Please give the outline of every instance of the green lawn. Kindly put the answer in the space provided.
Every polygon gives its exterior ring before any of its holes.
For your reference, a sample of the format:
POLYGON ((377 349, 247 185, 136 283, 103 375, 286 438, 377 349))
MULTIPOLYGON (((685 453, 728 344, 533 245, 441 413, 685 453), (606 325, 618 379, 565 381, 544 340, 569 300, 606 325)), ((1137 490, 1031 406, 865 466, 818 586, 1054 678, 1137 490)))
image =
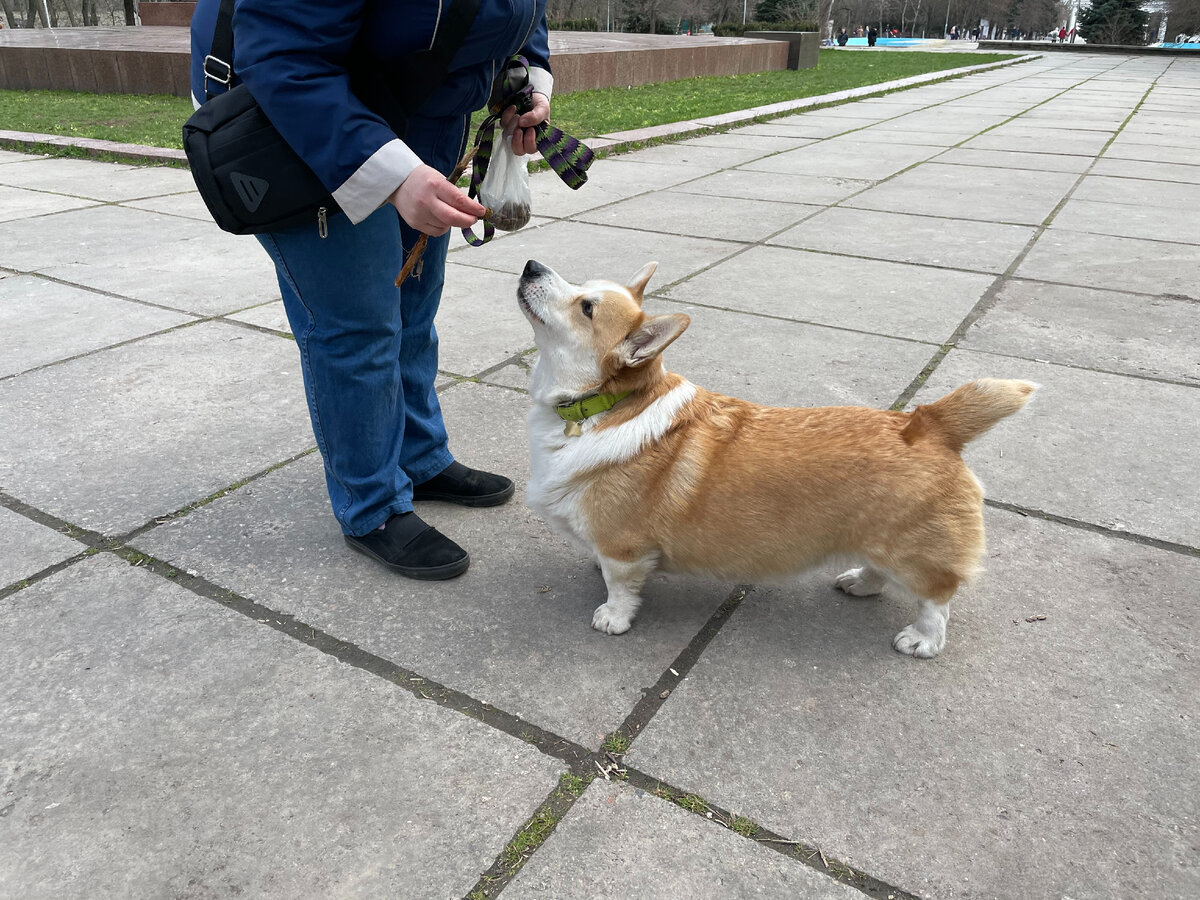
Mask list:
MULTIPOLYGON (((818 69, 798 71, 778 71, 736 76, 699 78, 627 89, 615 88, 581 92, 554 98, 551 121, 566 132, 583 137, 718 114, 894 80, 919 74, 1012 58, 1013 54, 837 51, 821 51, 818 69)), ((180 127, 193 110, 190 100, 164 96, 105 95, 44 91, 0 91, 0 129, 92 138, 180 149, 180 127)))

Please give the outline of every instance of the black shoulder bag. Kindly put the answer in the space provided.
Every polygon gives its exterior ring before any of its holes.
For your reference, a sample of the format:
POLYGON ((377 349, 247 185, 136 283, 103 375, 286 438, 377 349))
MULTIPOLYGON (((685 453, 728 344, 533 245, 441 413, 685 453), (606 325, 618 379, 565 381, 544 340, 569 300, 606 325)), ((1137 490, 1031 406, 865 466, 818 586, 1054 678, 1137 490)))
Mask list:
MULTIPOLYGON (((198 190, 219 228, 233 234, 255 234, 287 229, 308 223, 323 225, 325 218, 340 211, 331 194, 273 126, 244 83, 218 94, 209 88, 210 81, 228 87, 233 77, 233 0, 221 0, 210 54, 204 61, 206 102, 185 122, 182 131, 184 149, 198 190)), ((403 137, 407 118, 445 81, 453 57, 473 23, 481 0, 453 0, 431 48, 406 58, 388 70, 380 67, 351 74, 355 92, 371 110, 382 116, 397 135, 403 137)))

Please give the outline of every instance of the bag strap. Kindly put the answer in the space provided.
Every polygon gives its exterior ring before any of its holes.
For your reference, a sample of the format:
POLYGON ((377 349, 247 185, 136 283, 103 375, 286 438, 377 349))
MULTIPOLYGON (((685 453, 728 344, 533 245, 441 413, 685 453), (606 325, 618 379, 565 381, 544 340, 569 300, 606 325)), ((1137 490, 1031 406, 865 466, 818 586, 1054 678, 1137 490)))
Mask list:
POLYGON ((217 16, 210 52, 205 58, 203 65, 205 100, 211 100, 216 93, 209 88, 210 79, 225 86, 227 91, 233 76, 233 37, 232 20, 235 0, 221 0, 217 16))

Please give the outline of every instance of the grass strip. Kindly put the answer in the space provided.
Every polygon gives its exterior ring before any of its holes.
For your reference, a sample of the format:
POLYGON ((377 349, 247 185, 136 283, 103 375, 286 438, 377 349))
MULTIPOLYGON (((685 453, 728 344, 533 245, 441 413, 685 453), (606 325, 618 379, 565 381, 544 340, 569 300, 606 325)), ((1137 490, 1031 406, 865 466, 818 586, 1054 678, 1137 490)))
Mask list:
MULTIPOLYGON (((1015 54, 995 54, 899 51, 855 52, 822 50, 817 68, 698 78, 626 88, 611 88, 579 92, 554 98, 551 118, 554 124, 568 133, 584 138, 601 134, 670 123, 892 81, 916 75, 1014 58, 1015 54)), ((105 95, 60 91, 0 91, 0 130, 57 135, 181 149, 181 127, 193 110, 190 100, 163 95, 105 95)), ((68 148, 44 148, 55 155, 71 155, 68 148)))

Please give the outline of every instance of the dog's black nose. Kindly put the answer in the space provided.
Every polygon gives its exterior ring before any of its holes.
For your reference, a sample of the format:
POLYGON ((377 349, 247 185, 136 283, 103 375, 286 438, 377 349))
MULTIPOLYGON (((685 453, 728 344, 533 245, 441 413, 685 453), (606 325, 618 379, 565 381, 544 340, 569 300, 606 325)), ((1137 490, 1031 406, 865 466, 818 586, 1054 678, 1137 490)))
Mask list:
POLYGON ((548 268, 535 260, 527 260, 521 277, 530 278, 535 277, 550 272, 548 268))

